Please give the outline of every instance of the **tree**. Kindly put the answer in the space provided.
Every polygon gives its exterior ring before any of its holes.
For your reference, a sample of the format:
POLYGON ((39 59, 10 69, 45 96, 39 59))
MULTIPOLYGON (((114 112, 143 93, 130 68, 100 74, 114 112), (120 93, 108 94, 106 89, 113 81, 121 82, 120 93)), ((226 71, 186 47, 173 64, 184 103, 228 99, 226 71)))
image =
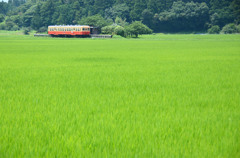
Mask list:
POLYGON ((114 33, 117 35, 119 35, 123 37, 125 34, 125 30, 122 26, 118 26, 114 29, 114 33))
POLYGON ((110 8, 112 6, 113 2, 112 0, 95 0, 94 7, 94 12, 95 14, 99 14, 103 16, 104 14, 105 9, 110 8))
POLYGON ((126 30, 127 36, 131 36, 135 35, 135 37, 138 37, 139 33, 140 35, 143 34, 151 34, 152 32, 152 30, 145 25, 140 21, 136 21, 134 22, 128 26, 127 25, 126 30))
POLYGON ((221 31, 221 33, 228 34, 238 33, 238 29, 236 25, 233 23, 229 24, 228 24, 223 27, 221 31))
POLYGON ((0 23, 4 21, 5 17, 3 14, 0 14, 0 23))
POLYGON ((150 27, 153 26, 153 19, 154 15, 153 14, 150 10, 146 9, 142 12, 142 20, 143 24, 144 24, 150 27))
POLYGON ((47 26, 53 24, 53 20, 52 17, 54 13, 55 9, 54 5, 53 0, 47 0, 41 7, 41 12, 40 10, 42 21, 43 26, 47 26))
POLYGON ((55 23, 60 25, 67 24, 72 24, 74 19, 74 12, 71 7, 71 6, 67 4, 62 4, 64 5, 59 5, 56 9, 56 10, 55 14, 57 11, 58 15, 58 18, 57 18, 55 23))
POLYGON ((14 27, 12 26, 15 26, 15 23, 13 21, 9 20, 8 19, 5 23, 5 28, 6 30, 10 30, 14 27))
POLYGON ((7 12, 9 8, 8 7, 8 3, 1 1, 0 4, 0 14, 4 14, 4 16, 7 12))
POLYGON ((134 8, 131 10, 130 14, 131 20, 140 20, 141 18, 142 11, 146 8, 146 4, 144 0, 135 0, 134 8))
POLYGON ((174 31, 199 30, 203 30, 205 25, 209 18, 209 13, 208 15, 209 10, 208 6, 204 3, 195 3, 193 2, 185 3, 181 1, 178 1, 173 3, 173 5, 170 10, 166 11, 163 12, 159 14, 160 25, 165 25, 165 29, 168 31, 174 31))
POLYGON ((208 29, 208 33, 211 34, 218 34, 220 31, 220 27, 217 25, 216 25, 212 26, 212 27, 208 29))
POLYGON ((232 10, 233 8, 233 12, 235 19, 236 23, 239 24, 240 24, 240 1, 238 0, 234 0, 231 5, 232 10))
POLYGON ((105 11, 105 17, 108 18, 112 19, 113 20, 117 18, 117 17, 125 19, 128 19, 129 21, 129 7, 124 3, 120 4, 117 4, 110 8, 107 8, 105 11))
POLYGON ((41 7, 41 5, 39 4, 37 4, 35 11, 33 15, 33 17, 31 21, 31 27, 34 29, 38 30, 42 25, 42 19, 40 15, 41 7))
POLYGON ((116 17, 115 22, 117 25, 124 27, 128 25, 130 23, 126 22, 126 19, 121 19, 123 18, 116 17))
POLYGON ((85 17, 81 19, 78 23, 82 25, 86 25, 93 26, 101 28, 108 25, 109 23, 100 15, 95 15, 93 16, 85 17))
POLYGON ((234 0, 210 0, 210 8, 209 13, 210 11, 210 16, 211 24, 213 25, 217 25, 221 27, 225 26, 226 24, 233 23, 234 21, 235 16, 234 15, 233 7, 231 7, 232 1, 234 0))
POLYGON ((104 34, 113 34, 115 29, 117 26, 118 25, 111 25, 103 27, 102 26, 101 32, 104 34))

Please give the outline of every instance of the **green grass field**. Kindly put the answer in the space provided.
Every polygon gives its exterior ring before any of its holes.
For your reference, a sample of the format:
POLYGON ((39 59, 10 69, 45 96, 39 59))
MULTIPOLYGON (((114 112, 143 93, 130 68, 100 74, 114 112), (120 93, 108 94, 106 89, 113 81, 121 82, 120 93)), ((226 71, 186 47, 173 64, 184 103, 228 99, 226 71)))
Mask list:
POLYGON ((209 158, 216 157, 240 157, 240 35, 150 35, 142 36, 138 39, 125 39, 119 38, 107 39, 45 38, 10 34, 2 32, 0 36, 0 157, 136 157, 205 157, 209 158))

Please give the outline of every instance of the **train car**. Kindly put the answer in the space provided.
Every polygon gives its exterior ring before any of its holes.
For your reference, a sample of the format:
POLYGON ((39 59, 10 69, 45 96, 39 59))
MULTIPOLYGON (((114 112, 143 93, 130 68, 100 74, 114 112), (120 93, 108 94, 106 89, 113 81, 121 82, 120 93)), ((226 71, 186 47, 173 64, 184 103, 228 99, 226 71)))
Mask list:
POLYGON ((56 25, 52 26, 48 26, 48 34, 52 36, 89 36, 90 34, 90 26, 84 25, 56 25))

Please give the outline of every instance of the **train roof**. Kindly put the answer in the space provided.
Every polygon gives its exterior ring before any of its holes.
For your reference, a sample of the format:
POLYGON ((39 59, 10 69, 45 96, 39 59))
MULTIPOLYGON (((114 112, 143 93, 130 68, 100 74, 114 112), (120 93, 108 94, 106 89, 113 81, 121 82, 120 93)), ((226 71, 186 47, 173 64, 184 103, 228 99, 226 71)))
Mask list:
POLYGON ((90 27, 87 25, 49 25, 51 26, 47 26, 50 27, 90 27))

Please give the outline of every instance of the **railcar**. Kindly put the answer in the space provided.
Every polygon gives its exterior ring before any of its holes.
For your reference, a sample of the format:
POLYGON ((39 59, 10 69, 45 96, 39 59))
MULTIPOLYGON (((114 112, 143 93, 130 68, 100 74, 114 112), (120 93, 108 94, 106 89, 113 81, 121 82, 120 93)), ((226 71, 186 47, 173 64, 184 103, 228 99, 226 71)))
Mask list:
POLYGON ((86 25, 56 25, 52 26, 48 26, 48 34, 52 36, 89 36, 90 34, 90 26, 86 25))

